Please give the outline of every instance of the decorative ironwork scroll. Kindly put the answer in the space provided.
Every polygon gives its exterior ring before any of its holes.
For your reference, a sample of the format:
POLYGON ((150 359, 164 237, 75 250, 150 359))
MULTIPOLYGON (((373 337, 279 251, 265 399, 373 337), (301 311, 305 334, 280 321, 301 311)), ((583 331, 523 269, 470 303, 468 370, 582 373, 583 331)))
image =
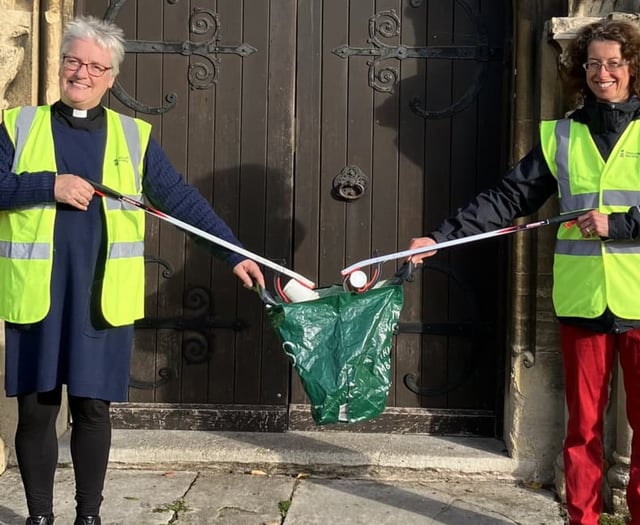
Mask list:
POLYGON ((158 370, 158 375, 159 379, 155 381, 148 382, 139 380, 132 377, 129 378, 129 387, 142 390, 152 390, 161 386, 167 383, 175 377, 175 373, 170 369, 165 367, 158 370))
MULTIPOLYGON (((394 9, 382 11, 369 18, 369 47, 356 47, 345 45, 333 49, 333 53, 342 58, 353 56, 365 56, 374 58, 368 63, 369 86, 379 92, 388 93, 393 91, 399 79, 399 68, 382 63, 391 59, 401 60, 412 59, 444 59, 477 61, 479 65, 470 86, 460 99, 448 107, 438 110, 426 110, 419 99, 415 99, 409 104, 415 113, 425 118, 445 118, 465 109, 473 102, 481 88, 489 60, 501 57, 501 50, 489 46, 487 33, 480 17, 464 0, 454 0, 473 21, 477 29, 476 42, 472 45, 446 45, 419 47, 387 44, 381 40, 400 36, 401 22, 394 9)), ((411 6, 418 7, 422 5, 422 0, 412 0, 411 6)))
POLYGON ((382 42, 380 38, 392 38, 400 35, 400 20, 394 9, 377 13, 369 19, 369 39, 370 47, 352 47, 348 45, 341 46, 332 50, 333 53, 342 58, 348 58, 355 55, 377 57, 368 62, 369 68, 369 86, 380 92, 391 92, 398 80, 398 72, 397 68, 390 66, 377 69, 383 61, 393 58, 401 60, 408 57, 407 53, 416 49, 403 46, 391 46, 382 42))
MULTIPOLYGON (((399 323, 397 333, 412 333, 445 336, 449 337, 453 336, 470 338, 472 342, 480 336, 489 334, 493 331, 493 327, 478 322, 478 310, 475 296, 471 287, 460 278, 451 268, 435 263, 428 263, 424 265, 423 270, 432 270, 443 274, 453 281, 456 286, 461 288, 470 311, 468 313, 469 320, 460 322, 438 323, 399 323)), ((464 365, 455 376, 439 385, 431 386, 420 386, 415 374, 407 374, 402 378, 406 387, 415 394, 425 397, 431 397, 444 395, 457 389, 471 379, 477 368, 480 357, 479 352, 472 345, 469 357, 464 360, 464 365)))
MULTIPOLYGON (((183 305, 185 313, 185 317, 146 317, 135 322, 135 329, 169 329, 183 332, 182 354, 185 361, 190 364, 200 364, 208 361, 212 352, 210 343, 215 339, 210 332, 214 329, 224 329, 238 332, 246 328, 246 323, 240 319, 230 320, 219 320, 214 318, 213 314, 211 290, 200 287, 193 287, 185 291, 183 305)), ((138 389, 154 389, 177 377, 177 372, 165 367, 158 370, 159 380, 148 382, 130 377, 128 386, 138 389)), ((162 276, 167 279, 172 277, 175 272, 171 264, 164 259, 153 257, 145 257, 145 263, 157 263, 164 268, 162 276)))
MULTIPOLYGON (((193 89, 208 89, 216 83, 220 74, 221 62, 218 54, 233 54, 245 57, 257 52, 256 48, 247 43, 236 45, 224 45, 220 44, 221 37, 220 33, 221 25, 218 14, 209 9, 195 7, 192 11, 189 21, 190 33, 198 36, 210 35, 206 41, 196 41, 173 42, 130 40, 126 41, 126 52, 140 54, 178 54, 197 57, 198 61, 189 65, 188 76, 189 83, 193 89)), ((160 106, 149 106, 133 98, 124 90, 117 80, 110 91, 126 106, 138 112, 149 114, 161 114, 167 112, 175 106, 178 96, 174 93, 166 94, 165 99, 166 105, 160 106)), ((105 20, 114 21, 119 11, 127 0, 111 0, 108 8, 104 16, 105 20)), ((167 0, 169 4, 175 4, 179 0, 167 0)))
POLYGON ((184 332, 182 353, 185 360, 192 365, 207 362, 211 353, 209 332, 214 329, 224 329, 238 332, 246 328, 246 323, 240 319, 230 320, 221 320, 215 319, 211 312, 212 306, 211 294, 210 290, 200 287, 193 287, 185 291, 184 300, 185 317, 147 317, 135 322, 136 329, 170 329, 184 332))

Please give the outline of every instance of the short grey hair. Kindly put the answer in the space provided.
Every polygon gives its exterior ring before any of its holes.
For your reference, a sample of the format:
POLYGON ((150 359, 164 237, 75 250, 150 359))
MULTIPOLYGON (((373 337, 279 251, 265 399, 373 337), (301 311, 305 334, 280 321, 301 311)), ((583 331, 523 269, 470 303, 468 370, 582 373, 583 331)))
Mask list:
POLYGON ((124 31, 114 23, 91 16, 79 16, 72 20, 66 27, 62 38, 61 49, 61 59, 68 51, 76 40, 81 40, 85 39, 95 41, 99 46, 108 50, 111 52, 111 73, 113 77, 117 76, 119 72, 119 68, 124 58, 125 50, 124 31))

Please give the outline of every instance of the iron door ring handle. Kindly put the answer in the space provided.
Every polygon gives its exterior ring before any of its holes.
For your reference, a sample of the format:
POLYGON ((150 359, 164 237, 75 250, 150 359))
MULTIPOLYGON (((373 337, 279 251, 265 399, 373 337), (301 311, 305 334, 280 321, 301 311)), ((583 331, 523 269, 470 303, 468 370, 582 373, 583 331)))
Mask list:
POLYGON ((368 184, 368 177, 356 166, 346 166, 333 180, 333 194, 342 200, 351 201, 357 200, 365 194, 368 184))

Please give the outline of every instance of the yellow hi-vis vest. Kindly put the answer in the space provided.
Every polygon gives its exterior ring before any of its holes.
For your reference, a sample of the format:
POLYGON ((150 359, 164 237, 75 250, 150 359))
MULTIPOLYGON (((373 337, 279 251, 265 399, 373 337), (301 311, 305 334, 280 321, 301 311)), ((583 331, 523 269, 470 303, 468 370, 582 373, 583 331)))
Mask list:
MULTIPOLYGON (((560 213, 596 209, 603 213, 626 212, 630 207, 640 205, 640 122, 634 120, 622 134, 606 162, 602 158, 586 126, 570 119, 555 120, 541 123, 541 145, 547 163, 558 182, 560 213)), ((561 225, 558 230, 554 258, 553 304, 557 315, 561 317, 597 318, 608 306, 614 315, 626 319, 640 319, 640 241, 602 240, 597 237, 585 239, 577 226, 567 227, 561 225)))
MULTIPOLYGON (((53 257, 53 245, 56 203, 45 204, 0 212, 0 318, 15 323, 24 324, 38 322, 46 316, 51 305, 50 286, 53 257)), ((101 299, 102 314, 107 322, 114 326, 127 325, 144 316, 144 210, 104 197, 102 204, 106 227, 106 258, 101 299)), ((106 109, 107 130, 102 182, 123 194, 136 198, 141 196, 144 155, 149 141, 151 126, 142 121, 106 109)), ((4 111, 4 123, 15 150, 13 172, 17 174, 44 171, 57 172, 50 106, 26 106, 4 111)))

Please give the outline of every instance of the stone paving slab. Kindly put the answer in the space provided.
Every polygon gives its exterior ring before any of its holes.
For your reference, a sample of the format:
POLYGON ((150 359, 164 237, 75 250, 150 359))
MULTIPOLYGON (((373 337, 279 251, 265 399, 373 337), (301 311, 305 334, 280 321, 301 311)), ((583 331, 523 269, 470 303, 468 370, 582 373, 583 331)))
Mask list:
POLYGON ((559 506, 548 491, 530 490, 506 483, 484 482, 414 483, 398 482, 392 483, 368 480, 329 480, 307 479, 298 486, 285 521, 286 525, 322 525, 330 523, 392 525, 404 524, 421 525, 560 525, 564 523, 559 506))
POLYGON ((186 511, 178 514, 177 519, 173 523, 177 525, 213 524, 218 525, 258 524, 281 525, 280 503, 289 501, 296 483, 293 477, 285 476, 268 477, 254 474, 228 474, 203 472, 198 477, 184 499, 186 511))
MULTIPOLYGON (((197 476, 195 472, 173 472, 146 470, 110 470, 105 481, 104 500, 102 517, 104 525, 167 525, 174 516, 174 511, 168 508, 174 502, 182 498, 188 491, 197 476)), ((18 470, 12 467, 0 476, 0 525, 23 525, 27 514, 25 498, 18 470)), ((73 470, 69 468, 58 468, 54 488, 54 512, 56 516, 55 525, 71 525, 75 517, 74 483, 73 470)))
MULTIPOLYGON (((328 524, 365 525, 411 524, 416 525, 560 525, 564 523, 561 506, 549 491, 529 489, 507 481, 478 481, 420 482, 344 479, 305 476, 266 475, 262 473, 169 471, 126 469, 111 469, 107 476, 102 516, 104 525, 324 525, 328 524)), ((0 476, 0 525, 24 525, 26 510, 19 474, 13 467, 0 476)), ((68 468, 59 468, 56 477, 55 499, 56 525, 72 525, 74 513, 74 494, 73 471, 68 468)))

